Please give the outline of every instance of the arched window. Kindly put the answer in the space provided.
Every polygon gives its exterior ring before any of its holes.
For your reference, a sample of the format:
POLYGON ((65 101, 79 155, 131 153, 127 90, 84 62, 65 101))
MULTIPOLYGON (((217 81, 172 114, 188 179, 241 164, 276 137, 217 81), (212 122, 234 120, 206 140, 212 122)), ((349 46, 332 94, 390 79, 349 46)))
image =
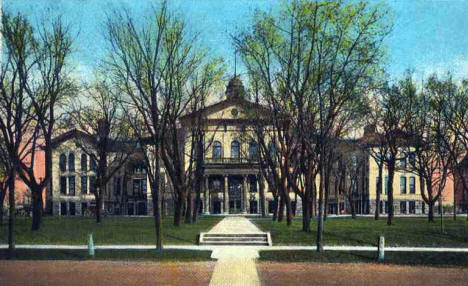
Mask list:
POLYGON ((90 167, 91 171, 96 171, 97 169, 97 165, 96 161, 92 156, 90 162, 90 167))
POLYGON ((60 171, 65 172, 66 170, 66 164, 67 162, 66 163, 67 158, 66 160, 66 156, 65 154, 61 154, 59 160, 59 165, 60 171))
POLYGON ((86 154, 82 154, 81 157, 81 171, 82 171, 86 172, 87 170, 87 158, 86 154))
POLYGON ((212 157, 215 158, 221 158, 222 154, 222 146, 221 142, 217 141, 216 140, 213 144, 213 148, 212 157))
POLYGON ((69 155, 68 162, 68 168, 70 172, 74 172, 75 170, 75 158, 74 153, 70 153, 69 155))
POLYGON ((237 140, 233 140, 231 144, 231 158, 239 158, 240 156, 240 145, 238 141, 237 140))
POLYGON ((253 142, 250 142, 249 147, 249 158, 252 159, 256 159, 258 158, 257 143, 255 141, 251 141, 253 142))

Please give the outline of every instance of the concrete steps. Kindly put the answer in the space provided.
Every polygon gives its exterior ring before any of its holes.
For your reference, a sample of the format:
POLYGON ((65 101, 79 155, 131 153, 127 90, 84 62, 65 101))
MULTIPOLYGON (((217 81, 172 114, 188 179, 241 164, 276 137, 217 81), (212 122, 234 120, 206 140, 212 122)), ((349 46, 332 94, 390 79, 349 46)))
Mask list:
POLYGON ((225 233, 200 233, 199 245, 241 245, 266 246, 270 246, 272 245, 270 233, 244 233, 246 234, 238 233, 231 233, 233 234, 225 233))

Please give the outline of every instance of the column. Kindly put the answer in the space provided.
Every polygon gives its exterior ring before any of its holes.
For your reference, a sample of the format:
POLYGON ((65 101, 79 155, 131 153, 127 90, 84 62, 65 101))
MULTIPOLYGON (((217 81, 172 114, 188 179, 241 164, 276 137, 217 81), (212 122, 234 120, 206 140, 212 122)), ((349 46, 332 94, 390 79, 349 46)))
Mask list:
POLYGON ((210 203, 209 196, 210 198, 209 183, 209 177, 207 176, 205 176, 204 201, 204 212, 205 214, 209 214, 210 212, 210 203))
POLYGON ((249 207, 248 192, 247 186, 248 188, 247 181, 248 177, 249 176, 245 175, 243 177, 243 213, 249 213, 250 205, 249 207))
POLYGON ((229 214, 229 194, 228 187, 229 189, 228 182, 228 176, 226 175, 224 175, 224 191, 223 196, 224 212, 225 214, 229 214))
POLYGON ((257 175, 256 178, 256 191, 257 207, 257 214, 261 214, 261 206, 260 189, 260 175, 257 175))

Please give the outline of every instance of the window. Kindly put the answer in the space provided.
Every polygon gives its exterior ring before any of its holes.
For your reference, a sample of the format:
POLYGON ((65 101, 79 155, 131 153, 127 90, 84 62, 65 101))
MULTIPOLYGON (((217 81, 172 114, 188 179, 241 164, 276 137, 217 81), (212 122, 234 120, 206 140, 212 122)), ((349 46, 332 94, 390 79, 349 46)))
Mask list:
POLYGON ((351 159, 352 159, 352 164, 353 166, 357 166, 358 162, 358 159, 356 155, 353 155, 351 159))
POLYGON ((415 214, 415 201, 409 201, 409 213, 411 214, 415 214))
POLYGON ((61 154, 59 160, 59 165, 60 171, 65 172, 66 170, 66 156, 65 154, 61 154))
POLYGON ((146 179, 133 179, 133 196, 146 196, 147 192, 147 183, 146 179))
POLYGON ((75 204, 74 202, 70 202, 69 205, 69 214, 73 216, 76 214, 76 209, 75 204))
POLYGON ((60 177, 60 193, 64 195, 66 194, 67 178, 65 176, 61 176, 63 177, 60 177))
POLYGON ((94 194, 96 189, 96 177, 94 176, 90 176, 89 179, 89 190, 91 194, 94 194))
POLYGON ((401 203, 400 201, 400 213, 402 214, 406 214, 406 201, 402 201, 401 203))
POLYGON ((409 154, 409 162, 411 166, 414 166, 415 164, 415 154, 416 153, 412 152, 409 154))
POLYGON ((401 194, 405 194, 407 193, 406 178, 405 176, 401 176, 400 179, 400 190, 401 194))
POLYGON ((67 215, 67 203, 65 202, 61 202, 60 205, 60 213, 63 217, 63 215, 67 215))
POLYGON ((425 204, 423 201, 421 204, 422 214, 423 214, 427 213, 425 211, 425 204))
POLYGON ((387 213, 388 215, 389 211, 389 205, 388 201, 385 201, 385 213, 387 213))
POLYGON ((410 194, 416 194, 416 179, 414 177, 410 177, 410 194))
POLYGON ((252 159, 256 159, 258 158, 257 143, 255 142, 251 142, 249 145, 249 158, 252 159))
POLYGON ((405 169, 406 169, 407 165, 406 162, 406 158, 402 158, 400 162, 400 168, 405 169))
POLYGON ((141 189, 144 196, 148 195, 147 194, 147 181, 146 179, 142 179, 141 182, 141 189))
POLYGON ((87 194, 87 176, 81 176, 81 194, 87 194))
POLYGON ((121 177, 114 177, 114 195, 119 196, 121 193, 121 177))
POLYGON ((74 196, 75 194, 75 176, 69 176, 69 195, 74 196))
POLYGON ((221 190, 221 181, 218 179, 216 179, 212 181, 212 188, 213 190, 217 190, 217 191, 221 190))
POLYGON ((389 180, 388 176, 385 176, 385 194, 388 194, 389 184, 389 180))
POLYGON ((70 153, 69 155, 68 162, 68 167, 70 172, 74 172, 75 170, 75 158, 74 153, 70 153))
POLYGON ((250 176, 249 179, 249 183, 250 189, 249 187, 249 192, 257 192, 257 181, 256 177, 252 176, 250 176))
POLYGON ((357 193, 357 183, 355 179, 351 179, 350 184, 351 188, 351 192, 356 193, 357 193))
POLYGON ((240 158, 240 145, 238 141, 237 140, 233 140, 231 144, 231 158, 240 158))
POLYGON ((87 170, 87 156, 86 154, 82 154, 81 157, 81 170, 82 172, 86 172, 87 170))
POLYGON ((91 171, 96 171, 97 169, 97 165, 96 161, 94 157, 91 157, 90 166, 91 171))
POLYGON ((222 146, 221 142, 217 141, 216 140, 213 144, 213 148, 212 157, 215 158, 221 158, 222 156, 222 146))

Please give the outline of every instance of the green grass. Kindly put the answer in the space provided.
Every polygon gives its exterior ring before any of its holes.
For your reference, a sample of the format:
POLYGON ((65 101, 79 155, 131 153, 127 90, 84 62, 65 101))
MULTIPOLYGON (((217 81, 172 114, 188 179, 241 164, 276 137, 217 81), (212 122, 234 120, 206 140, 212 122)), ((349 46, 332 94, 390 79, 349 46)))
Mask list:
MULTIPOLYGON (((440 230, 440 221, 436 219, 435 223, 428 223, 426 218, 394 218, 394 225, 387 226, 385 218, 377 221, 372 218, 367 218, 361 217, 354 220, 350 218, 342 219, 329 219, 325 221, 324 236, 323 235, 325 245, 377 245, 377 237, 384 234, 386 245, 392 246, 427 246, 468 247, 468 223, 464 217, 456 221, 446 218, 444 220, 444 226, 445 232, 443 235, 440 230)), ((317 221, 313 220, 311 223, 311 232, 306 233, 301 230, 302 224, 301 219, 295 219, 289 228, 285 222, 274 222, 270 219, 257 218, 251 220, 264 231, 271 231, 273 245, 314 245, 316 236, 317 221)))
MULTIPOLYGON (((107 217, 98 225, 92 217, 44 217, 43 225, 39 231, 35 232, 31 232, 31 218, 18 217, 16 222, 15 243, 20 244, 69 244, 74 245, 87 244, 88 233, 93 233, 94 243, 98 245, 123 244, 139 244, 150 245, 155 243, 154 219, 151 217, 107 217)), ((163 231, 163 244, 192 245, 196 243, 197 236, 200 232, 208 230, 223 218, 221 217, 202 217, 194 224, 186 224, 182 223, 180 227, 176 227, 172 225, 172 217, 167 217, 163 219, 162 233, 163 231)), ((7 244, 7 225, 4 224, 0 229, 0 243, 7 244)))
MULTIPOLYGON (((153 250, 95 250, 95 256, 92 258, 87 255, 87 250, 59 250, 55 249, 51 250, 23 249, 17 249, 13 258, 13 260, 117 260, 140 261, 158 261, 165 262, 180 261, 184 262, 203 261, 211 260, 211 251, 181 250, 175 250, 175 249, 159 251, 153 250)), ((7 259, 7 249, 0 249, 0 259, 7 259)))
MULTIPOLYGON (((307 250, 287 251, 280 250, 276 251, 260 251, 260 261, 291 262, 311 262, 334 263, 377 263, 377 252, 353 251, 327 251, 319 253, 315 251, 307 250)), ((468 266, 468 255, 465 253, 455 253, 417 252, 391 252, 387 251, 385 254, 385 260, 378 263, 408 265, 421 265, 444 266, 468 266)))

